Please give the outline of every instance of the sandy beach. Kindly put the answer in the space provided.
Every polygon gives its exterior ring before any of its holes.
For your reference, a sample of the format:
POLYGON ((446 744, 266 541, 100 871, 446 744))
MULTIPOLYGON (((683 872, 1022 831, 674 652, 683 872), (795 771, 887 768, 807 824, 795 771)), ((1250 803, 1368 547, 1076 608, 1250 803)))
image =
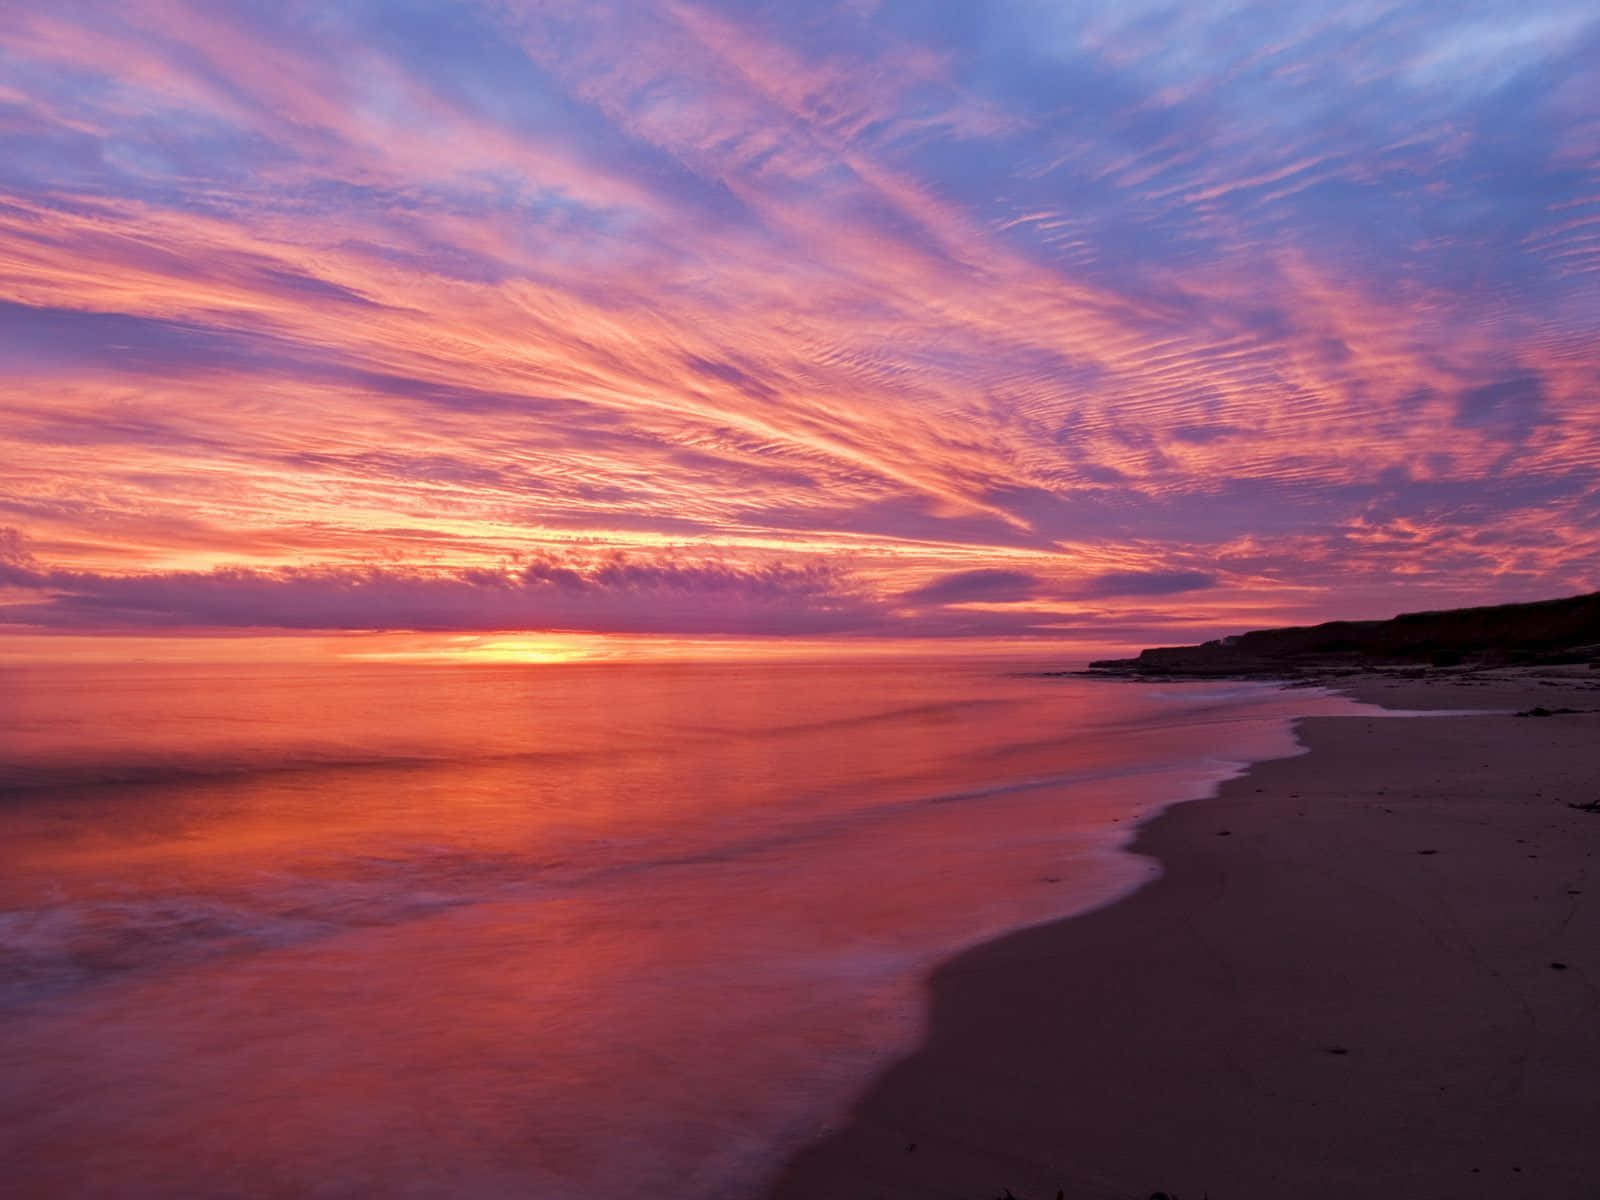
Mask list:
POLYGON ((1488 672, 1469 679, 1368 674, 1345 686, 1352 695, 1395 709, 1496 709, 1491 715, 1306 719, 1298 730, 1309 754, 1258 765, 1211 798, 1171 809, 1142 828, 1131 850, 1160 860, 1163 877, 1124 900, 1084 916, 1019 932, 949 961, 930 979, 928 1031, 922 1048, 879 1078, 843 1123, 789 1163, 770 1194, 783 1200, 912 1198, 1142 1200, 1158 1191, 1185 1200, 1600 1196, 1600 879, 1592 878, 1600 815, 1571 807, 1600 799, 1600 673, 1567 669, 1488 672), (1533 707, 1580 712, 1514 717, 1533 707))

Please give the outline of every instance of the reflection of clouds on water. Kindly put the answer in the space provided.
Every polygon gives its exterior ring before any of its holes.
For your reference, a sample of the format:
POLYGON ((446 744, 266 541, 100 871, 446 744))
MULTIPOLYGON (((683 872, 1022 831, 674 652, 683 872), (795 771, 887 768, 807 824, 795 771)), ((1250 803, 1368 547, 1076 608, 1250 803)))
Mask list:
POLYGON ((8 762, 47 757, 51 682, 73 696, 104 744, 81 747, 104 762, 158 759, 179 747, 240 767, 231 738, 248 726, 257 769, 12 790, 0 812, 0 954, 8 964, 0 1111, 18 1146, 78 1145, 39 1176, 70 1192, 101 1162, 119 1178, 216 1190, 225 1171, 250 1170, 292 1192, 314 1179, 467 1179, 489 1189, 514 1177, 552 1197, 651 1186, 678 1196, 729 1196, 769 1168, 779 1147, 815 1133, 879 1064, 918 1036, 923 974, 946 954, 1001 931, 1100 904, 1150 877, 1153 865, 1115 852, 1138 817, 1164 801, 1201 794, 1243 759, 1292 749, 1283 713, 1341 702, 1254 685, 1139 688, 958 663, 835 667, 566 667, 557 672, 392 667, 379 672, 147 670, 138 687, 85 688, 86 672, 40 674, 0 747, 8 762), (305 755, 314 733, 325 749, 382 726, 398 758, 351 765, 305 755), (545 752, 515 755, 519 735, 545 752), (196 694, 215 720, 195 719, 196 694))

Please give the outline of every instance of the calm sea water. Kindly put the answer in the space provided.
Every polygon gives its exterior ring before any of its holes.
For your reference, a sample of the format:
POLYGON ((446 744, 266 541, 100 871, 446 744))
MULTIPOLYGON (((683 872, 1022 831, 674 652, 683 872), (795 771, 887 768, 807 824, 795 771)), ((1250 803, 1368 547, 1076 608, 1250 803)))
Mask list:
POLYGON ((1142 815, 1204 792, 1250 760, 1291 752, 1290 714, 1352 710, 1345 700, 1248 684, 1143 686, 1027 675, 1013 664, 920 661, 845 665, 567 665, 555 667, 16 668, 0 671, 0 1175, 18 1196, 751 1196, 793 1147, 837 1121, 875 1070, 918 1039, 922 975, 941 958, 998 932, 1101 905, 1152 877, 1153 865, 1117 850, 1142 815))

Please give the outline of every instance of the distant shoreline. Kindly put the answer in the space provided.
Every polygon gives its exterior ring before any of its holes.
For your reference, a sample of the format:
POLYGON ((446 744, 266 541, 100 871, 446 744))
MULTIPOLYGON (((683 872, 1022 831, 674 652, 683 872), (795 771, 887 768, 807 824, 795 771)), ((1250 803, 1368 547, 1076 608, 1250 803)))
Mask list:
POLYGON ((1358 674, 1371 670, 1420 669, 1489 669, 1518 666, 1585 665, 1600 669, 1600 592, 1553 600, 1432 612, 1405 613, 1384 621, 1334 621, 1312 626, 1257 630, 1196 645, 1145 649, 1134 658, 1091 661, 1088 674, 1135 676, 1274 678, 1358 674))
POLYGON ((921 1049, 880 1076, 843 1127, 793 1159, 769 1195, 784 1200, 1002 1196, 1118 1200, 1155 1193, 1226 1200, 1427 1196, 1587 1195, 1600 1175, 1593 1125, 1600 1105, 1600 1022, 1594 1021, 1593 988, 1600 983, 1600 887, 1586 878, 1600 843, 1600 816, 1577 806, 1600 799, 1593 747, 1600 744, 1600 677, 1571 666, 1463 671, 1366 670, 1317 681, 1390 709, 1478 709, 1480 714, 1419 722, 1355 717, 1302 719, 1297 728, 1309 754, 1260 763, 1207 799, 1171 808, 1144 826, 1130 850, 1161 861, 1161 878, 1105 909, 1010 935, 950 960, 931 977, 931 1030, 921 1049))

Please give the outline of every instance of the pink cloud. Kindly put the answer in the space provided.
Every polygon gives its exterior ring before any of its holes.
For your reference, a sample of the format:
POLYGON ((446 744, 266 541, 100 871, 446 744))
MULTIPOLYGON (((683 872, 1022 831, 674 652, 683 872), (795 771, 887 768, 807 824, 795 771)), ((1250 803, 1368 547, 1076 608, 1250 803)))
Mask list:
MULTIPOLYGON (((1279 14, 1212 75, 1105 11, 1073 37, 986 12, 969 39, 882 9, 814 21, 776 9, 757 17, 714 4, 463 7, 362 25, 359 13, 235 10, 179 3, 32 11, 0 32, 27 85, 4 93, 15 144, 0 182, 0 518, 21 528, 59 586, 40 619, 181 622, 204 614, 361 621, 360 600, 383 620, 595 623, 596 628, 707 624, 957 628, 938 607, 1001 605, 1095 603, 1103 620, 1134 603, 1225 610, 1236 580, 1292 606, 1338 603, 1348 588, 1495 589, 1514 599, 1580 583, 1596 553, 1595 306, 1578 285, 1593 263, 1594 189, 1572 175, 1585 117, 1569 81, 1552 88, 1551 133, 1506 136, 1498 101, 1423 86, 1406 68, 1417 47, 1351 49, 1346 16, 1279 14), (723 562, 739 582, 593 575, 608 553, 636 563, 723 562), (492 583, 503 561, 568 561, 587 583, 492 583), (1299 79, 1340 79, 1351 97, 1336 120, 1296 124, 1321 101, 1299 79), (796 574, 765 600, 758 581, 779 562, 796 574), (1178 583, 1213 576, 1229 585, 1179 592, 1178 583)), ((1523 47, 1556 74, 1560 46, 1523 47)))

